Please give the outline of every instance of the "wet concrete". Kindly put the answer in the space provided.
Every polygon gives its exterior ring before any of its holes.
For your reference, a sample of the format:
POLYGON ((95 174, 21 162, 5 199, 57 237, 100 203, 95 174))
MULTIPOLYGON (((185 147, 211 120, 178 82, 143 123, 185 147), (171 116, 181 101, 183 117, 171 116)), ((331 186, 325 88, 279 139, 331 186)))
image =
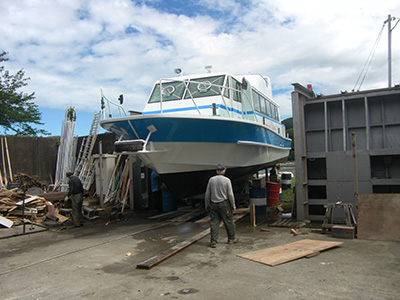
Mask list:
POLYGON ((269 228, 271 232, 260 231, 261 226, 253 229, 247 216, 237 224, 239 244, 227 245, 225 231, 221 229, 220 240, 216 249, 208 247, 209 235, 150 270, 136 269, 136 265, 151 257, 204 230, 208 225, 188 223, 181 224, 147 220, 144 215, 135 214, 121 222, 107 225, 104 220, 90 221, 82 228, 57 229, 4 239, 0 239, 0 299, 214 299, 400 299, 400 244, 394 242, 336 239, 326 235, 311 233, 309 229, 302 229, 307 235, 292 236, 287 228, 269 228), (240 254, 305 239, 312 239, 343 242, 342 246, 325 251, 313 258, 304 258, 273 267, 250 261, 236 256, 240 254))

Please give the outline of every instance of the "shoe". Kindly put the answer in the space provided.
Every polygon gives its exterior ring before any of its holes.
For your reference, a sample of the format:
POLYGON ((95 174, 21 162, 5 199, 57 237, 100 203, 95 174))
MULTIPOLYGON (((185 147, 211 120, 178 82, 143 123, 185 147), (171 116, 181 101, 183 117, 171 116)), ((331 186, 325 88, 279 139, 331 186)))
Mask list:
POLYGON ((239 240, 240 239, 236 238, 232 240, 230 239, 228 240, 228 244, 235 244, 239 242, 239 240))
POLYGON ((209 246, 212 248, 216 248, 217 247, 217 243, 215 242, 211 242, 209 246))

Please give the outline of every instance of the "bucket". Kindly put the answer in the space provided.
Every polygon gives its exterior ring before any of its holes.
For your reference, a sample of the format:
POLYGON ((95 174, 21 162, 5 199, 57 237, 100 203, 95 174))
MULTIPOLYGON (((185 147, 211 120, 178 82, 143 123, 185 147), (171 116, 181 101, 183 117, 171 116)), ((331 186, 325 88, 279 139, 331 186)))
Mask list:
POLYGON ((281 173, 281 177, 282 187, 283 190, 286 190, 291 188, 292 180, 292 173, 290 172, 283 172, 285 173, 281 173))
POLYGON ((168 212, 172 211, 177 210, 177 201, 175 197, 170 193, 170 191, 163 189, 162 192, 162 211, 164 212, 168 212))
POLYGON ((266 183, 267 187, 267 206, 269 207, 273 206, 277 206, 279 202, 280 192, 281 185, 278 183, 272 182, 268 182, 266 183))
POLYGON ((255 213, 256 223, 261 223, 265 221, 266 220, 267 206, 266 207, 267 203, 265 196, 264 198, 250 198, 250 205, 254 204, 255 206, 255 213))

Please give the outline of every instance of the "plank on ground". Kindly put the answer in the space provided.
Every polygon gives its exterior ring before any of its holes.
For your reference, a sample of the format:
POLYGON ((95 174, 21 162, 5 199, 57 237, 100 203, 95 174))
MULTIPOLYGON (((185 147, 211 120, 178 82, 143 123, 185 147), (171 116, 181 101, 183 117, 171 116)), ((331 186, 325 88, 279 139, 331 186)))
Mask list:
POLYGON ((191 220, 195 218, 203 215, 207 213, 206 212, 203 207, 199 207, 201 208, 198 208, 182 215, 169 220, 169 221, 174 222, 186 222, 191 220))
MULTIPOLYGON (((150 269, 155 266, 171 257, 182 250, 186 248, 192 244, 208 235, 210 233, 210 229, 207 229, 189 239, 182 242, 158 254, 137 265, 136 268, 141 269, 150 269)), ((244 212, 246 213, 238 214, 234 215, 234 223, 240 220, 248 213, 244 212)), ((222 226, 223 222, 221 225, 222 226)))
POLYGON ((318 252, 334 247, 341 245, 344 242, 334 242, 314 240, 309 239, 305 239, 299 241, 270 248, 259 250, 237 255, 240 257, 248 259, 257 262, 269 265, 274 266, 306 256, 318 252))

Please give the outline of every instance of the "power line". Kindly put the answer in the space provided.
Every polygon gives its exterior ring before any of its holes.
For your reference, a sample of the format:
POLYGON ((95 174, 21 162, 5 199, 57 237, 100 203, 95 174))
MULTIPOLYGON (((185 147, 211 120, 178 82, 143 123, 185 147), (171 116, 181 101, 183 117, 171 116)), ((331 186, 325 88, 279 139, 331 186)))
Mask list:
POLYGON ((377 48, 379 42, 383 32, 384 26, 385 28, 385 23, 384 23, 380 31, 372 49, 366 61, 358 78, 353 89, 353 91, 360 90, 361 86, 363 83, 367 73, 373 57, 377 48), (357 90, 356 87, 359 82, 361 82, 360 83, 357 90), (362 76, 362 80, 361 78, 362 76))

